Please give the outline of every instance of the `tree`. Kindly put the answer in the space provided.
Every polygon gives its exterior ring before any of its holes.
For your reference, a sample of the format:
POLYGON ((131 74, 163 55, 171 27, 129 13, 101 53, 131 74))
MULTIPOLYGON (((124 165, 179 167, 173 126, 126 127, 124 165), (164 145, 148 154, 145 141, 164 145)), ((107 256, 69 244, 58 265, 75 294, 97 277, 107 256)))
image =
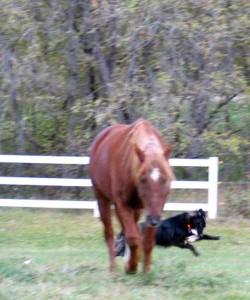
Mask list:
MULTIPOLYGON (((173 154, 177 157, 200 157, 216 155, 229 160, 233 155, 235 164, 243 176, 246 158, 241 158, 249 147, 249 133, 245 124, 249 118, 248 106, 249 94, 249 6, 247 1, 217 1, 213 0, 199 1, 176 1, 170 0, 148 1, 144 0, 122 1, 111 0, 107 1, 75 0, 61 1, 23 1, 1 1, 0 22, 2 30, 0 45, 2 54, 0 62, 3 67, 0 71, 1 103, 3 108, 0 113, 1 152, 8 153, 82 154, 86 154, 93 138, 102 128, 115 123, 129 123, 140 117, 148 118, 163 132, 167 140, 175 145, 173 154)), ((228 173, 233 175, 234 165, 228 173)))

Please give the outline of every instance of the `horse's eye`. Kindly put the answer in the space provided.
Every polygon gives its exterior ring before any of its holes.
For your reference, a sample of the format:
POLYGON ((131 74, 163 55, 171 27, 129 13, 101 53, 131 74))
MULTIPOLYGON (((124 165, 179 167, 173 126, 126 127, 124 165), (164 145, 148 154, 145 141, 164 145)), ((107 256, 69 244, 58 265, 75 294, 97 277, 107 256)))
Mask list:
POLYGON ((140 181, 143 185, 144 184, 147 182, 147 178, 144 174, 142 177, 141 175, 140 181))
POLYGON ((166 183, 166 181, 167 181, 165 177, 161 177, 160 180, 160 182, 162 185, 166 183))

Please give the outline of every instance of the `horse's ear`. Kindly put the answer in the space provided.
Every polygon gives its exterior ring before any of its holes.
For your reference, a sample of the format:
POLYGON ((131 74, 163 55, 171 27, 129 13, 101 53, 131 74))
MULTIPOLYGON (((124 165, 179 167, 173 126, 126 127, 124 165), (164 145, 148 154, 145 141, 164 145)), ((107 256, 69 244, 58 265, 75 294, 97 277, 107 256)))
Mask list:
POLYGON ((139 146, 135 144, 134 146, 135 150, 136 153, 140 161, 140 162, 144 162, 145 158, 145 154, 144 151, 143 151, 138 147, 139 146))
POLYGON ((167 145, 164 150, 164 156, 168 159, 170 155, 170 154, 172 151, 172 146, 171 145, 167 145))

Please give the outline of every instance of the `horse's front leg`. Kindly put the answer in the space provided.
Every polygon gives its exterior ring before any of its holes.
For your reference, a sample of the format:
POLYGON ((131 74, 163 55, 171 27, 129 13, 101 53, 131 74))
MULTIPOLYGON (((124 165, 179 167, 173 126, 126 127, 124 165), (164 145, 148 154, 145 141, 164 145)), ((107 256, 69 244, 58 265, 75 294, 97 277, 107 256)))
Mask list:
POLYGON ((138 227, 137 223, 140 214, 139 211, 129 208, 120 204, 121 205, 117 204, 119 205, 116 205, 117 214, 122 226, 126 241, 127 244, 129 248, 129 255, 127 259, 125 269, 127 273, 133 274, 137 272, 139 260, 140 259, 141 247, 141 238, 138 227))
POLYGON ((152 227, 146 226, 143 236, 143 243, 144 259, 143 272, 145 273, 149 271, 150 270, 151 258, 152 251, 155 244, 155 236, 157 228, 158 227, 152 227))

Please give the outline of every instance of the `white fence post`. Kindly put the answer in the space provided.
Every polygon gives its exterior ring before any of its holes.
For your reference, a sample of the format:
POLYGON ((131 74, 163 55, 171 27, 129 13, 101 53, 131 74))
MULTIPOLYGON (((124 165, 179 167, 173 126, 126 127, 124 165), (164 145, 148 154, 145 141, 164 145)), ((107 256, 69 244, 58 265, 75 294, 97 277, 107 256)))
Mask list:
POLYGON ((209 187, 208 192, 208 217, 212 219, 215 219, 217 216, 217 208, 218 188, 218 157, 212 157, 208 159, 210 163, 209 165, 208 174, 209 187))

